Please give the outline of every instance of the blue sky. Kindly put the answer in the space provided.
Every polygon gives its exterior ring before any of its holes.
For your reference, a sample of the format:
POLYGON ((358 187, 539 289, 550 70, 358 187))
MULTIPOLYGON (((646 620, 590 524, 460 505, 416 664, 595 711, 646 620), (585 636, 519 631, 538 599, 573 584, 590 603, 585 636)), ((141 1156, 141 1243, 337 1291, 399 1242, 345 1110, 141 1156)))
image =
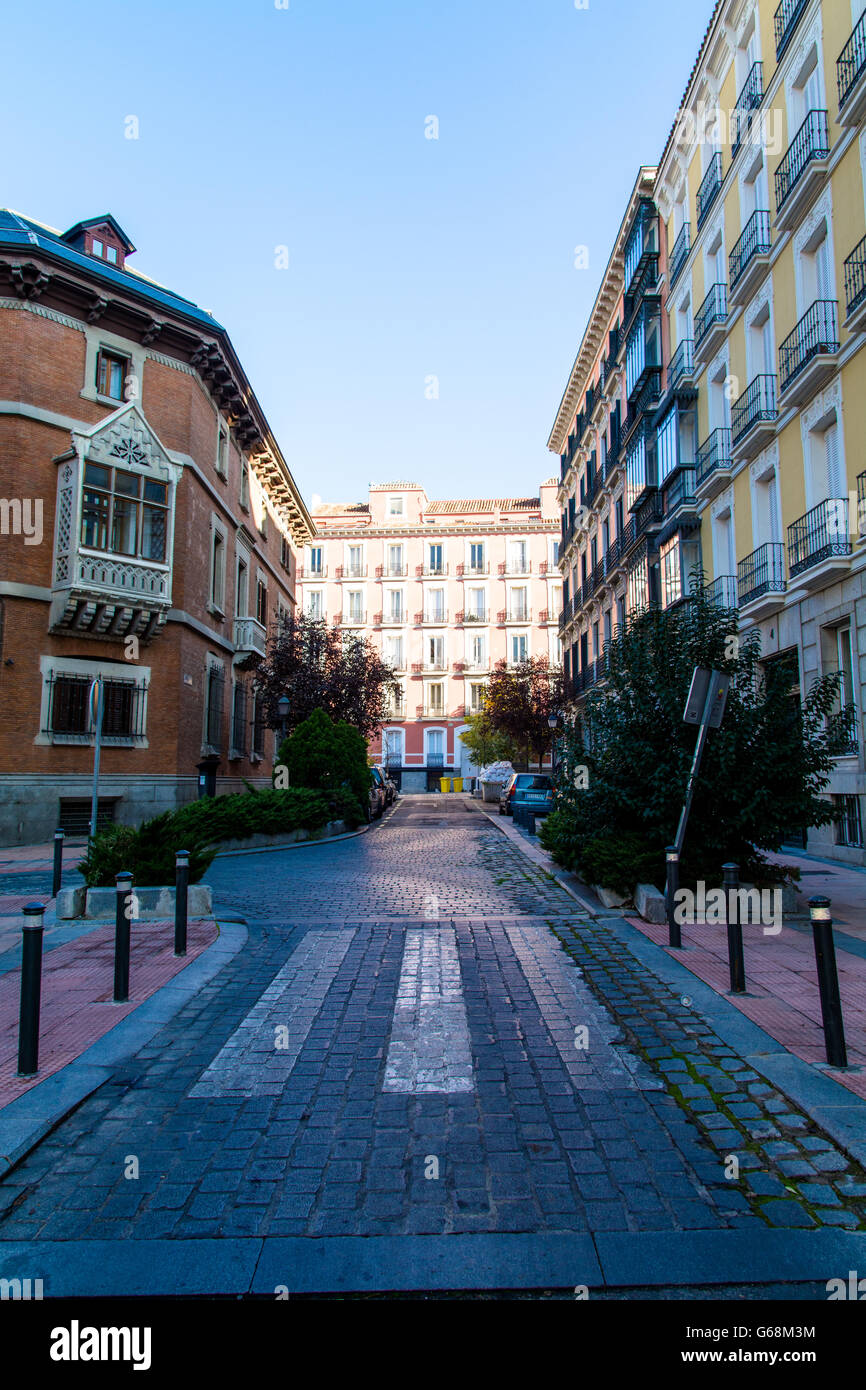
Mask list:
POLYGON ((37 8, 11 7, 3 20, 7 61, 0 96, 0 202, 61 229, 84 217, 111 210, 139 249, 131 264, 212 312, 227 328, 305 498, 361 500, 370 481, 416 479, 434 496, 524 495, 556 470, 546 439, 638 165, 659 158, 710 13, 712 0, 590 0, 586 10, 567 0, 295 0, 284 10, 272 0, 156 0, 101 9, 43 0, 37 8), (578 244, 589 248, 588 269, 573 268, 578 244), (126 117, 138 117, 139 139, 125 139, 126 117), (438 140, 424 138, 427 117, 438 118, 438 140), (288 247, 288 269, 275 267, 275 248, 288 247))

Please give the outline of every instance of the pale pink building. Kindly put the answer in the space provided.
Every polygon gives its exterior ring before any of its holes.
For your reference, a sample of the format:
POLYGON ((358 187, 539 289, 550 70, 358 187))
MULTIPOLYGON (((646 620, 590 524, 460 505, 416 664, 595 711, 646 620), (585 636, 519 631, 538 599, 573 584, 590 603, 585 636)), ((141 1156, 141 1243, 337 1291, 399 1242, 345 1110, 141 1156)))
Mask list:
POLYGON ((560 526, 556 479, 549 479, 535 497, 473 500, 431 500, 417 483, 397 482, 371 485, 367 503, 320 505, 311 509, 318 536, 306 549, 299 575, 299 600, 306 612, 370 638, 399 674, 402 695, 370 750, 400 772, 403 791, 423 790, 443 772, 471 776, 471 765, 459 736, 467 714, 479 709, 491 670, 501 659, 515 665, 528 656, 543 654, 560 663, 558 628, 562 581, 557 567, 560 526))

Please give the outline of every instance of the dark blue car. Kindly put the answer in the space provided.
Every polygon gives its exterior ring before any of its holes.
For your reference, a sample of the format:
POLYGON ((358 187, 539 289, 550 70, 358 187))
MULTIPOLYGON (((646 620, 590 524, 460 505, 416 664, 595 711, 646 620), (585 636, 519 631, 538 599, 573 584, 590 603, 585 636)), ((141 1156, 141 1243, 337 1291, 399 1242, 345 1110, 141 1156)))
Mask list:
POLYGON ((500 815, 512 815, 516 803, 527 808, 537 815, 545 815, 553 809, 553 783, 551 777, 545 774, 515 773, 503 786, 500 794, 499 811, 500 815))

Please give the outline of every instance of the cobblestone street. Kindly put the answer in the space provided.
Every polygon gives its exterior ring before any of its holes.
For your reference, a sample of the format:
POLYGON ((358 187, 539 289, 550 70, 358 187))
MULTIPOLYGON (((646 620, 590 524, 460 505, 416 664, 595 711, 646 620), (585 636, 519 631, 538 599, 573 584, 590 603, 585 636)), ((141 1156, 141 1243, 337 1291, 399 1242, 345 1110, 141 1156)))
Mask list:
MULTIPOLYGON (((588 1269, 603 1249, 634 1271, 617 1282, 685 1284, 713 1259, 712 1236, 742 1236, 755 1249, 785 1233, 866 1229, 866 1175, 843 1151, 720 1036, 690 999, 652 973, 630 948, 627 924, 613 917, 590 917, 556 881, 521 855, 469 798, 405 797, 388 819, 357 838, 285 851, 222 857, 210 869, 218 921, 243 916, 250 935, 240 950, 166 1025, 0 1183, 0 1260, 25 1248, 36 1258, 91 1242, 159 1242, 162 1284, 170 1292, 173 1276, 170 1242, 309 1237, 386 1237, 383 1259, 394 1275, 375 1287, 424 1287, 407 1273, 421 1236, 524 1236, 587 1251, 588 1269), (650 1268, 666 1249, 667 1270, 650 1268)), ((557 1261, 545 1275, 528 1262, 523 1282, 555 1286, 557 1261)), ((276 1269, 274 1280, 293 1288, 292 1268, 276 1269)), ((266 1257, 257 1268, 263 1289, 272 1271, 266 1257)), ((532 1261, 527 1243, 512 1258, 532 1261)))

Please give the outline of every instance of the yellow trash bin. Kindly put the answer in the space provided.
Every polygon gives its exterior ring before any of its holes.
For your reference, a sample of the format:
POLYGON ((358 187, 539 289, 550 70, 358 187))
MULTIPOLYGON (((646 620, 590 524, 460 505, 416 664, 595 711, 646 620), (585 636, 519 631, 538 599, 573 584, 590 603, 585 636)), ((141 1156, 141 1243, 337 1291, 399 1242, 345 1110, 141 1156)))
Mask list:
POLYGON ((463 777, 458 777, 453 779, 453 790, 456 794, 463 791, 463 777))
POLYGON ((440 780, 440 790, 443 794, 449 792, 451 788, 451 779, 443 776, 440 780))

